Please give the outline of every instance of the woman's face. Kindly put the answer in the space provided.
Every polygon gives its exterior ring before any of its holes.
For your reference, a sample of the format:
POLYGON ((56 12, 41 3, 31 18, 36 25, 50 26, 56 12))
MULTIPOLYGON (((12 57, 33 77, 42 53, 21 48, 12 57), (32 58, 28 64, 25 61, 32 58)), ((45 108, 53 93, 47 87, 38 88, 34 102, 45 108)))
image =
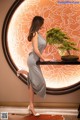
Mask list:
POLYGON ((39 31, 42 31, 44 28, 44 24, 40 27, 39 31))

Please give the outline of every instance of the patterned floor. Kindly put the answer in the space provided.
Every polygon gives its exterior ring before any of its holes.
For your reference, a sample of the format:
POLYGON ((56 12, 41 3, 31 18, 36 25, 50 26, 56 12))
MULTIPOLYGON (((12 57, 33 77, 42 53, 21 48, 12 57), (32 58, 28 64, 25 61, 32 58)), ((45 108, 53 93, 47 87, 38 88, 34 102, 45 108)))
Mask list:
MULTIPOLYGON (((78 113, 77 109, 36 109, 36 111, 40 113, 40 116, 36 117, 32 115, 29 115, 29 112, 28 112, 26 107, 20 107, 22 108, 18 107, 5 107, 1 106, 0 109, 0 118, 2 118, 2 116, 3 114, 3 117, 7 117, 8 115, 8 119, 5 120, 80 120, 80 118, 77 118, 78 113)), ((0 119, 0 120, 4 120, 4 119, 0 119)))
POLYGON ((50 115, 41 115, 37 117, 36 117, 32 115, 27 116, 25 115, 15 115, 9 114, 8 118, 9 116, 9 119, 7 120, 80 120, 80 119, 77 118, 77 116, 63 115, 65 116, 59 115, 52 115, 54 116, 50 115))
POLYGON ((32 115, 30 115, 26 116, 28 115, 21 116, 23 115, 9 115, 8 119, 9 118, 8 120, 65 120, 65 118, 61 115, 49 115, 43 114, 41 115, 36 117, 32 115))

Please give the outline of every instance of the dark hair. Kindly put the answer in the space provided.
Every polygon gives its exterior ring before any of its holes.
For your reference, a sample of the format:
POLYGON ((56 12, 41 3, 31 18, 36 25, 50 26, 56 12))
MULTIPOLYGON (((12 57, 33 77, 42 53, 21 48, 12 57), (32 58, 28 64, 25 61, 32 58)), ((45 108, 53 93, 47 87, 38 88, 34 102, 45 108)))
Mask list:
POLYGON ((44 22, 44 18, 43 18, 40 16, 35 16, 32 21, 31 27, 30 28, 28 37, 28 41, 31 41, 34 36, 35 36, 36 32, 40 29, 44 22))

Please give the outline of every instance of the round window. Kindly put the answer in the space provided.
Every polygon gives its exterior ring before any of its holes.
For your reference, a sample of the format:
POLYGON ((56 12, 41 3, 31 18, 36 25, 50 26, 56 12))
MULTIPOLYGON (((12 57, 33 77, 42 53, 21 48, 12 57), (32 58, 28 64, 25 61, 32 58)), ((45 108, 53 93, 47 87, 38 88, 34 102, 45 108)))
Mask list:
MULTIPOLYGON (((23 1, 18 0, 14 2, 14 3, 8 12, 5 19, 2 32, 2 40, 3 50, 6 58, 11 68, 14 72, 16 75, 16 71, 21 68, 28 70, 27 63, 27 59, 28 55, 32 48, 32 46, 30 42, 28 42, 27 38, 28 32, 31 22, 32 18, 36 15, 40 15, 44 17, 45 20, 44 29, 42 32, 42 34, 46 41, 46 30, 47 30, 53 27, 58 27, 65 31, 70 37, 71 35, 71 39, 77 43, 77 45, 80 49, 80 35, 79 37, 80 31, 80 24, 79 19, 80 9, 80 5, 62 5, 58 3, 57 4, 57 0, 54 1, 50 0, 46 0, 46 2, 45 2, 41 0, 21 0, 23 1)), ((47 93, 50 94, 56 94, 56 95, 69 93, 79 89, 80 87, 80 65, 41 65, 41 67, 44 77, 46 81, 47 89, 47 93)), ((53 59, 60 60, 60 56, 56 47, 49 45, 48 45, 43 54, 49 58, 53 59)), ((19 79, 23 81, 23 82, 27 84, 27 79, 26 75, 20 75, 19 79)), ((76 55, 80 56, 80 51, 75 52, 73 51, 71 52, 74 54, 78 54, 76 55)))

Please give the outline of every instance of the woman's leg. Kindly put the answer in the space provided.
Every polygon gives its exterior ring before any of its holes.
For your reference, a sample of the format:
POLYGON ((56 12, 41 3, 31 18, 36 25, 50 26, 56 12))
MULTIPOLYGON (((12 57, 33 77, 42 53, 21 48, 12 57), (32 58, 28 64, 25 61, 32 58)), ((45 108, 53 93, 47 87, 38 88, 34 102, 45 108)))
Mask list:
MULTIPOLYGON (((29 90, 29 94, 30 102, 29 106, 30 112, 31 110, 34 116, 39 116, 40 114, 35 112, 34 107, 34 94, 31 84, 30 85, 28 88, 29 90)), ((28 75, 28 72, 25 70, 18 70, 17 73, 17 75, 22 74, 28 75)))
POLYGON ((34 100, 34 93, 31 85, 30 83, 29 90, 29 94, 30 102, 30 106, 33 107, 34 105, 33 106, 34 100))
POLYGON ((31 85, 30 83, 29 90, 29 94, 30 102, 29 106, 30 104, 30 109, 35 116, 36 113, 34 109, 34 93, 31 85))
POLYGON ((19 74, 23 74, 28 75, 28 72, 25 70, 22 69, 17 71, 17 76, 19 76, 19 74))

